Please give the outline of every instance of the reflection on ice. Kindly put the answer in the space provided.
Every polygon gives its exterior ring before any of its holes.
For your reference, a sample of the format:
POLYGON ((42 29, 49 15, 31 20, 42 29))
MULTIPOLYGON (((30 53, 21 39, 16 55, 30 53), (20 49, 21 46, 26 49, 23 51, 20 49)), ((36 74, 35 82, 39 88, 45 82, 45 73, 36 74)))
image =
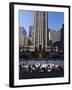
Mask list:
POLYGON ((50 63, 56 65, 63 65, 64 64, 64 60, 59 60, 61 59, 57 60, 27 60, 23 61, 25 60, 19 62, 19 65, 27 65, 40 64, 46 64, 50 63))

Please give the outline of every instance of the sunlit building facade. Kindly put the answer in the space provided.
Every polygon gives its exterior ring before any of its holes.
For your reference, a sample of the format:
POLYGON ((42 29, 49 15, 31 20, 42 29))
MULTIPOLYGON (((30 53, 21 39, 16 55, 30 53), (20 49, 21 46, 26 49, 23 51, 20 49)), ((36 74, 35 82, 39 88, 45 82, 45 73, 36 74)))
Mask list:
POLYGON ((23 27, 19 27, 19 47, 22 48, 25 46, 26 46, 26 36, 27 32, 26 31, 23 27))
POLYGON ((50 30, 49 33, 49 40, 52 40, 52 43, 54 43, 58 41, 60 41, 61 33, 61 31, 60 30, 56 31, 54 30, 50 30))
POLYGON ((48 12, 38 11, 36 11, 34 17, 34 31, 33 38, 34 38, 33 42, 35 49, 35 50, 40 51, 40 50, 43 51, 43 50, 47 51, 48 43, 48 14, 47 16, 48 12))

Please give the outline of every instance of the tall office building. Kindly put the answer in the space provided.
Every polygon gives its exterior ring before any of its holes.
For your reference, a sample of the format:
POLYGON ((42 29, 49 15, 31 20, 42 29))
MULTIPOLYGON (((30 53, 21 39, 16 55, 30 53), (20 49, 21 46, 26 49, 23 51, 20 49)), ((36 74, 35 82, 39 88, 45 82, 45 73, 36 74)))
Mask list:
POLYGON ((25 46, 26 46, 26 36, 27 32, 26 31, 23 27, 19 27, 19 47, 22 48, 25 46))
POLYGON ((49 40, 52 40, 52 43, 54 43, 58 41, 60 41, 61 33, 61 31, 60 30, 56 31, 54 30, 50 30, 49 33, 49 40))
POLYGON ((62 24, 61 33, 61 48, 64 49, 64 24, 62 24))
POLYGON ((33 40, 34 44, 35 50, 39 51, 43 51, 43 50, 47 51, 48 41, 48 21, 47 16, 48 18, 47 12, 40 11, 36 11, 34 17, 34 42, 33 40))
POLYGON ((29 36, 31 40, 32 44, 33 47, 34 45, 34 26, 30 25, 29 28, 29 36))
POLYGON ((29 27, 29 37, 32 37, 33 26, 31 24, 29 27))

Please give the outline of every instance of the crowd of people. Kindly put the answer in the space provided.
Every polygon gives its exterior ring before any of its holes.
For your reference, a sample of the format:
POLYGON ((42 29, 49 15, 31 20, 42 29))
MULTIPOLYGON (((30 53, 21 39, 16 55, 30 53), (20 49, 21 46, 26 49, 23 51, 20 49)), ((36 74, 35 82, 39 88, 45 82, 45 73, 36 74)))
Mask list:
POLYGON ((58 72, 63 71, 64 71, 64 65, 60 65, 48 64, 33 64, 31 65, 20 65, 20 72, 51 72, 60 71, 58 72))

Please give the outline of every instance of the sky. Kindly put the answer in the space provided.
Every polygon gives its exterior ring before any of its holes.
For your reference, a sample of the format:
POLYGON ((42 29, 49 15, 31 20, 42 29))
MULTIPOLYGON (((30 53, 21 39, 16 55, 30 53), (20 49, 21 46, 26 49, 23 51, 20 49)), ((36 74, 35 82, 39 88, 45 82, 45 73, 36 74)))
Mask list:
POLYGON ((23 10, 20 10, 19 13, 19 26, 25 27, 24 28, 27 32, 28 35, 29 31, 29 26, 32 25, 33 25, 34 17, 34 12, 33 11, 29 11, 25 10, 27 11, 23 10))
MULTIPOLYGON (((62 12, 48 12, 48 27, 51 29, 56 31, 59 30, 64 22, 64 13, 62 12)), ((32 25, 33 25, 34 21, 34 11, 30 11, 26 10, 27 11, 23 10, 20 10, 19 13, 19 26, 24 27, 25 31, 26 30, 28 36, 29 30, 29 26, 32 25)))
POLYGON ((62 12, 49 12, 48 15, 48 27, 52 29, 57 31, 58 30, 59 30, 64 22, 64 13, 62 12))

